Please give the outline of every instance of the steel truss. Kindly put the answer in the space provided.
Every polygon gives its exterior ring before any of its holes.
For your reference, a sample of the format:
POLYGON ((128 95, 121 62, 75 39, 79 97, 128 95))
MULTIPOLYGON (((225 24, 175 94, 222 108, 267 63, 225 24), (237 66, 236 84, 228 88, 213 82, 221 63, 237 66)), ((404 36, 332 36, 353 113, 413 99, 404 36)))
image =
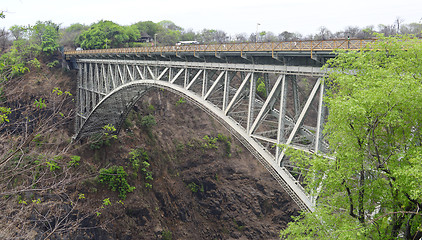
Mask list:
POLYGON ((324 118, 323 94, 324 90, 322 79, 325 73, 317 68, 307 67, 217 63, 179 62, 132 60, 77 59, 79 71, 77 86, 77 112, 75 128, 76 139, 102 131, 104 125, 113 124, 119 131, 131 107, 152 87, 168 90, 182 96, 215 118, 224 126, 264 165, 299 206, 303 210, 314 210, 314 202, 300 184, 301 177, 296 168, 284 155, 281 145, 309 152, 328 152, 327 144, 323 140, 322 129, 324 118))

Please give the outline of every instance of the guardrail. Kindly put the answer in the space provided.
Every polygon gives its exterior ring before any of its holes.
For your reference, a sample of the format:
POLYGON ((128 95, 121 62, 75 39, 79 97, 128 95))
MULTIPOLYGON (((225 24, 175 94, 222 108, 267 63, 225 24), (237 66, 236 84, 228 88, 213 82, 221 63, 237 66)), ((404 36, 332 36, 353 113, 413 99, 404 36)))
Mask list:
POLYGON ((287 51, 304 52, 325 51, 333 51, 339 49, 352 49, 356 50, 364 48, 377 40, 375 39, 333 39, 335 40, 301 41, 269 42, 247 43, 235 43, 213 44, 188 45, 168 46, 139 47, 131 48, 99 49, 94 50, 66 51, 65 54, 69 56, 73 55, 106 54, 114 54, 159 53, 161 54, 166 53, 191 52, 240 52, 240 53, 247 52, 280 52, 287 51))

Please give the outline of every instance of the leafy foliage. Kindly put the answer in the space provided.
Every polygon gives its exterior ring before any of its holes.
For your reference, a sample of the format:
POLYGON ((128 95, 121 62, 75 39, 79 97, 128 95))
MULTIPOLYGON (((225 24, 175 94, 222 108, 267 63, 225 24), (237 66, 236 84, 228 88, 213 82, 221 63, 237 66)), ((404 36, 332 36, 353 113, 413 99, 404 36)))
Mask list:
POLYGON ((68 166, 70 167, 74 167, 79 166, 80 158, 82 157, 75 155, 74 155, 70 157, 71 159, 72 160, 68 162, 68 166))
POLYGON ((199 185, 194 182, 192 182, 187 185, 187 186, 193 193, 197 193, 198 191, 203 192, 204 192, 204 188, 203 185, 199 185))
POLYGON ((319 195, 315 213, 304 213, 281 232, 281 237, 289 239, 393 239, 401 238, 408 239, 418 239, 422 237, 422 217, 420 210, 422 203, 422 164, 420 160, 422 155, 421 123, 422 119, 422 74, 422 44, 420 40, 403 36, 385 38, 380 36, 380 41, 369 50, 357 52, 340 52, 337 58, 330 61, 327 66, 333 68, 325 82, 329 88, 326 100, 330 111, 325 128, 334 159, 328 159, 316 156, 295 153, 293 157, 299 166, 310 169, 305 174, 308 189, 319 189, 313 193, 319 195))
POLYGON ((32 33, 33 38, 35 38, 37 43, 41 46, 41 50, 48 55, 52 55, 58 48, 59 47, 59 43, 58 42, 60 37, 59 30, 59 25, 56 24, 50 21, 46 21, 44 22, 38 21, 32 30, 33 30, 33 35, 32 33))
POLYGON ((202 148, 205 149, 218 149, 217 142, 221 142, 224 144, 225 148, 225 152, 228 157, 232 156, 231 155, 231 138, 219 133, 217 136, 218 137, 214 137, 206 135, 203 138, 202 148))
POLYGON ((141 122, 141 126, 145 128, 146 129, 150 129, 154 126, 156 125, 156 121, 154 116, 152 115, 149 115, 142 117, 141 122))
POLYGON ((262 98, 265 99, 267 96, 267 91, 265 83, 263 79, 262 78, 258 78, 257 83, 256 93, 262 98))
POLYGON ((140 37, 140 34, 134 26, 124 27, 110 21, 101 20, 97 23, 92 25, 89 29, 81 33, 76 39, 76 44, 80 46, 84 49, 97 49, 114 48, 128 46, 127 43, 135 41, 140 37))
POLYGON ((104 146, 110 146, 113 140, 117 139, 116 130, 116 129, 113 125, 109 124, 103 126, 103 132, 101 133, 99 133, 91 137, 91 141, 90 146, 91 149, 100 149, 104 146))
POLYGON ((136 188, 134 186, 130 186, 128 182, 127 181, 127 177, 128 175, 122 166, 113 166, 107 169, 103 168, 99 171, 98 182, 103 183, 108 185, 112 191, 118 191, 119 193, 119 197, 123 199, 127 198, 127 193, 134 192, 132 191, 136 188))
POLYGON ((152 127, 156 125, 157 124, 154 116, 150 114, 146 116, 143 116, 141 119, 141 126, 147 133, 150 138, 153 138, 152 131, 152 127))
POLYGON ((37 108, 41 109, 46 107, 46 104, 44 99, 40 98, 41 99, 35 99, 34 102, 34 106, 37 108))
POLYGON ((130 161, 135 172, 137 172, 138 171, 141 164, 141 162, 150 160, 149 159, 149 157, 147 153, 144 149, 140 148, 136 148, 138 149, 135 149, 130 152, 129 153, 130 156, 129 161, 130 161))
POLYGON ((46 163, 50 170, 52 172, 56 170, 60 169, 60 167, 56 161, 52 160, 51 161, 47 161, 46 163))
POLYGON ((162 239, 165 240, 172 240, 172 232, 169 230, 163 230, 162 233, 162 239))
POLYGON ((186 102, 186 100, 182 97, 180 97, 178 101, 177 101, 175 105, 177 106, 186 102))
POLYGON ((206 134, 203 138, 204 142, 203 141, 202 147, 205 149, 216 149, 219 147, 216 145, 218 138, 214 137, 211 137, 207 135, 206 134))
POLYGON ((222 142, 223 144, 224 142, 225 148, 225 152, 228 157, 231 157, 231 138, 219 133, 217 136, 218 141, 222 142))
POLYGON ((149 157, 147 153, 144 149, 140 148, 137 148, 129 152, 130 157, 129 159, 136 174, 140 166, 141 167, 141 171, 144 176, 145 182, 146 180, 145 186, 148 188, 152 188, 152 184, 149 182, 153 180, 152 173, 149 169, 150 165, 149 161, 149 157))
POLYGON ((9 122, 8 116, 11 112, 11 109, 9 108, 4 107, 0 107, 0 124, 5 122, 9 122))

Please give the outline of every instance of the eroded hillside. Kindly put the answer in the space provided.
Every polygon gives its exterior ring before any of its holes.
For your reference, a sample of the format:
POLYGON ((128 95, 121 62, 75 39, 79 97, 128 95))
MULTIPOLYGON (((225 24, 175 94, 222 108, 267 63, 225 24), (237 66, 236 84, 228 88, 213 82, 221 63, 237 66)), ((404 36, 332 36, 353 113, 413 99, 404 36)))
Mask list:
MULTIPOLYGON (((24 167, 20 174, 3 175, 3 180, 9 179, 9 183, 3 185, 1 207, 3 212, 0 236, 21 238, 48 239, 278 239, 278 231, 285 227, 292 215, 297 215, 298 209, 279 185, 257 160, 217 122, 200 110, 177 96, 158 89, 151 91, 137 103, 117 138, 86 139, 77 143, 70 143, 70 137, 73 133, 69 120, 61 125, 57 125, 28 140, 23 154, 16 155, 4 166, 9 172, 24 167), (125 178, 133 191, 119 196, 119 189, 113 192, 107 183, 99 183, 100 171, 120 168, 127 174, 125 178), (133 162, 138 158, 138 168, 133 162)), ((30 105, 41 96, 47 99, 47 107, 56 103, 50 95, 56 87, 73 92, 72 85, 75 75, 58 73, 60 69, 47 69, 30 74, 19 81, 20 88, 11 87, 10 92, 14 91, 13 96, 19 96, 19 102, 26 102, 30 105)), ((71 113, 74 102, 68 102, 59 113, 71 113)), ((13 133, 6 137, 14 138, 13 133)), ((108 176, 116 176, 109 172, 108 176)))

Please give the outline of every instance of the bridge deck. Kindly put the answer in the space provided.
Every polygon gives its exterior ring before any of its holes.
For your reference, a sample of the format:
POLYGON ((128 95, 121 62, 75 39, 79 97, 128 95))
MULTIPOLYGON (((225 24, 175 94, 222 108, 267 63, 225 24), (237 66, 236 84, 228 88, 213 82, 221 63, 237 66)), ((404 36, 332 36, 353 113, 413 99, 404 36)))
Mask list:
POLYGON ((208 53, 212 53, 216 55, 223 53, 227 54, 234 53, 241 54, 245 53, 272 54, 273 57, 276 57, 276 53, 305 54, 312 55, 313 52, 322 52, 329 53, 339 49, 351 49, 358 50, 366 47, 377 40, 373 39, 336 39, 332 40, 291 41, 279 42, 269 42, 247 43, 234 43, 212 44, 191 45, 169 46, 138 47, 132 48, 99 49, 93 50, 71 51, 66 51, 65 54, 68 59, 73 56, 78 56, 79 57, 91 55, 100 55, 139 54, 143 55, 156 54, 162 55, 168 53, 176 54, 181 53, 208 53))

